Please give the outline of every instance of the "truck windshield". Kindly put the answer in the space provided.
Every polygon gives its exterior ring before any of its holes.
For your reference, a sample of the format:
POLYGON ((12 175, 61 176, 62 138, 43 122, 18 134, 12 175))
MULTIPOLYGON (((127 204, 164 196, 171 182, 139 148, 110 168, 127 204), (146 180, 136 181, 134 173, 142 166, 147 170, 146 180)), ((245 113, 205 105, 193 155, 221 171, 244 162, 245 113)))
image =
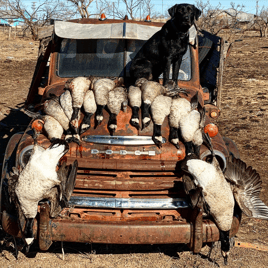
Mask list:
MULTIPOLYGON (((60 50, 58 54, 57 75, 61 77, 66 77, 89 76, 89 75, 103 77, 117 77, 126 75, 128 78, 131 61, 135 56, 145 42, 144 40, 105 39, 91 39, 85 40, 63 39, 60 50)), ((179 80, 185 80, 187 81, 191 79, 191 63, 190 50, 189 47, 183 58, 179 75, 179 80)), ((172 73, 170 73, 170 78, 172 77, 172 73)))

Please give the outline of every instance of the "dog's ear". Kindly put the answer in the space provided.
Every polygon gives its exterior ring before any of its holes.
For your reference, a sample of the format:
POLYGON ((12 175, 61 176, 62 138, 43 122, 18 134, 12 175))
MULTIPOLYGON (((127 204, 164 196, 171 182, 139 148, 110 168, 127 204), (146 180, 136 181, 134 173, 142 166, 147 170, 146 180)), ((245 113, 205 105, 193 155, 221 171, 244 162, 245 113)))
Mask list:
POLYGON ((175 16, 177 9, 178 4, 175 4, 175 5, 168 9, 168 13, 170 14, 171 18, 173 18, 175 16))
POLYGON ((199 20, 197 19, 201 16, 201 12, 198 8, 194 7, 195 9, 195 15, 194 15, 196 20, 199 20))

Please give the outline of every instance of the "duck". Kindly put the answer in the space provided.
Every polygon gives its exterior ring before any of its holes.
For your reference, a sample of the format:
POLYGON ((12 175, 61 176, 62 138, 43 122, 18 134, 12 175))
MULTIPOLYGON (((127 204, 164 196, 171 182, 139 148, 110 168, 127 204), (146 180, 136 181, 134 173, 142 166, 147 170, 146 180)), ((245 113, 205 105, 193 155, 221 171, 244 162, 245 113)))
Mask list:
POLYGON ((113 80, 106 78, 101 78, 94 81, 92 87, 91 87, 93 91, 95 96, 95 100, 97 105, 97 109, 95 115, 95 128, 102 122, 103 118, 103 109, 107 104, 108 100, 109 92, 110 91, 114 89, 116 84, 115 83, 113 80))
POLYGON ((140 127, 139 122, 139 110, 141 106, 142 102, 141 95, 142 95, 140 87, 135 86, 131 85, 129 88, 128 93, 128 97, 129 103, 132 109, 132 114, 130 122, 130 124, 139 130, 140 127))
POLYGON ((28 110, 23 110, 24 113, 30 117, 36 119, 38 119, 40 124, 42 124, 44 129, 47 134, 48 139, 52 142, 53 141, 57 139, 61 139, 62 136, 64 131, 63 128, 58 121, 51 116, 47 115, 40 115, 42 114, 32 112, 28 110))
POLYGON ((72 116, 70 121, 70 125, 76 134, 78 134, 79 114, 84 101, 84 98, 86 93, 90 87, 91 83, 91 79, 87 77, 76 77, 75 79, 69 80, 65 83, 65 89, 70 91, 72 99, 72 105, 73 111, 72 116))
POLYGON ((80 129, 80 134, 82 134, 88 130, 91 126, 90 120, 93 114, 96 112, 97 108, 96 102, 95 100, 94 93, 92 90, 88 90, 85 94, 84 100, 83 103, 84 113, 84 117, 81 124, 80 129))
POLYGON ((170 110, 172 101, 172 98, 167 96, 162 95, 158 95, 154 100, 151 106, 151 108, 152 118, 154 123, 153 136, 153 140, 158 147, 161 148, 162 146, 162 140, 161 127, 164 121, 165 117, 166 117, 170 114, 170 110))
POLYGON ((110 115, 108 123, 108 128, 110 132, 111 135, 113 135, 117 127, 117 116, 119 113, 121 109, 124 102, 126 101, 127 97, 127 93, 125 88, 123 87, 117 87, 113 89, 115 90, 110 91, 108 95, 108 99, 107 106, 110 112, 110 115))
MULTIPOLYGON (((204 207, 208 214, 212 216, 220 232, 221 252, 224 259, 224 263, 227 264, 230 248, 230 231, 232 224, 235 204, 235 200, 242 211, 242 212, 251 217, 268 220, 268 207, 263 203, 259 197, 261 189, 261 179, 258 173, 251 167, 247 167, 246 163, 239 159, 233 157, 228 159, 225 171, 223 172, 217 160, 208 134, 204 134, 203 138, 211 151, 212 161, 208 163, 202 160, 193 157, 182 162, 181 167, 184 171, 192 176, 193 182, 196 187, 196 190, 192 186, 185 191, 190 194, 191 202, 195 205, 197 204, 196 200, 201 199, 204 203, 204 207)), ((186 188, 190 185, 188 182, 186 188)))
POLYGON ((61 157, 68 151, 69 147, 66 141, 61 139, 58 139, 52 142, 50 146, 45 150, 38 145, 37 140, 37 135, 33 135, 34 139, 34 146, 29 160, 25 167, 21 172, 16 167, 9 173, 8 188, 11 199, 14 203, 19 215, 19 225, 22 231, 27 246, 31 245, 34 239, 33 230, 33 223, 38 211, 38 202, 44 199, 48 199, 51 203, 51 216, 56 217, 62 208, 61 198, 63 191, 58 189, 64 189, 65 199, 68 202, 75 183, 77 168, 77 161, 74 162, 71 168, 70 176, 66 177, 69 170, 65 169, 65 164, 57 172, 56 167, 61 157), (65 186, 71 187, 68 190, 65 186))

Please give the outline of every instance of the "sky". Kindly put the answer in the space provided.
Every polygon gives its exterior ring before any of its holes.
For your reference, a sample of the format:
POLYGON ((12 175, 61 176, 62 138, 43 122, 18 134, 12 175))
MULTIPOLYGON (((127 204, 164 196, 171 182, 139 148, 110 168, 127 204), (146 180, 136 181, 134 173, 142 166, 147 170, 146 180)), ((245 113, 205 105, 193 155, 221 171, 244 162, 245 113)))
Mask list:
MULTIPOLYGON (((222 1, 216 0, 210 0, 210 4, 213 6, 217 6, 220 1, 221 5, 222 10, 223 9, 227 9, 231 7, 230 3, 233 2, 237 5, 243 5, 245 6, 244 11, 248 13, 256 14, 256 0, 220 0, 222 1)), ((158 12, 162 14, 162 9, 164 13, 172 6, 176 4, 183 3, 187 3, 194 4, 197 2, 194 0, 180 0, 182 1, 174 0, 152 0, 152 2, 155 6, 155 8, 158 12)), ((258 0, 259 11, 263 6, 264 6, 268 7, 268 1, 266 0, 258 0)), ((20 0, 24 3, 30 7, 32 2, 36 2, 36 6, 40 0, 20 0)), ((111 2, 117 2, 117 0, 111 0, 111 2)), ((204 3, 208 0, 203 0, 204 3)))
MULTIPOLYGON (((256 14, 256 0, 220 0, 222 1, 216 0, 210 0, 210 4, 213 6, 217 6, 220 1, 221 5, 222 10, 223 9, 227 9, 231 7, 230 3, 233 2, 237 5, 243 5, 245 6, 244 11, 248 13, 256 14)), ((169 0, 152 0, 158 11, 162 12, 162 3, 163 5, 163 9, 166 10, 175 4, 184 3, 194 4, 197 2, 194 0, 187 0, 183 1, 169 0)), ((264 6, 268 7, 268 1, 266 0, 260 0, 258 1, 259 11, 263 5, 264 6)), ((207 0, 203 0, 204 3, 207 0)))

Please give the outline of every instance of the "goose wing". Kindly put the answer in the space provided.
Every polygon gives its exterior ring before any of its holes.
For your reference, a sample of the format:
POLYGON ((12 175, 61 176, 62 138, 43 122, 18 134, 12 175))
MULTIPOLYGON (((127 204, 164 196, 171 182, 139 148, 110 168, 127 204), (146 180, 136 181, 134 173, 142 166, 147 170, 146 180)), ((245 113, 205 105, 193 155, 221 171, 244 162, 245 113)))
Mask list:
POLYGON ((243 161, 239 159, 234 158, 230 161, 228 161, 227 166, 225 173, 225 177, 233 186, 233 190, 234 196, 238 204, 243 212, 248 216, 256 218, 264 219, 268 220, 268 207, 260 200, 259 196, 261 189, 261 184, 262 182, 260 176, 251 166, 247 167, 243 161))
POLYGON ((15 191, 16 187, 19 177, 20 174, 18 169, 15 167, 14 166, 8 175, 7 173, 8 179, 8 190, 11 201, 15 205, 16 209, 17 216, 20 230, 23 232, 26 220, 25 216, 24 215, 20 206, 18 198, 15 191))
POLYGON ((191 202, 192 207, 195 208, 198 204, 199 208, 203 203, 202 187, 196 186, 190 176, 186 175, 184 175, 183 178, 183 183, 184 189, 186 194, 188 194, 191 202))

